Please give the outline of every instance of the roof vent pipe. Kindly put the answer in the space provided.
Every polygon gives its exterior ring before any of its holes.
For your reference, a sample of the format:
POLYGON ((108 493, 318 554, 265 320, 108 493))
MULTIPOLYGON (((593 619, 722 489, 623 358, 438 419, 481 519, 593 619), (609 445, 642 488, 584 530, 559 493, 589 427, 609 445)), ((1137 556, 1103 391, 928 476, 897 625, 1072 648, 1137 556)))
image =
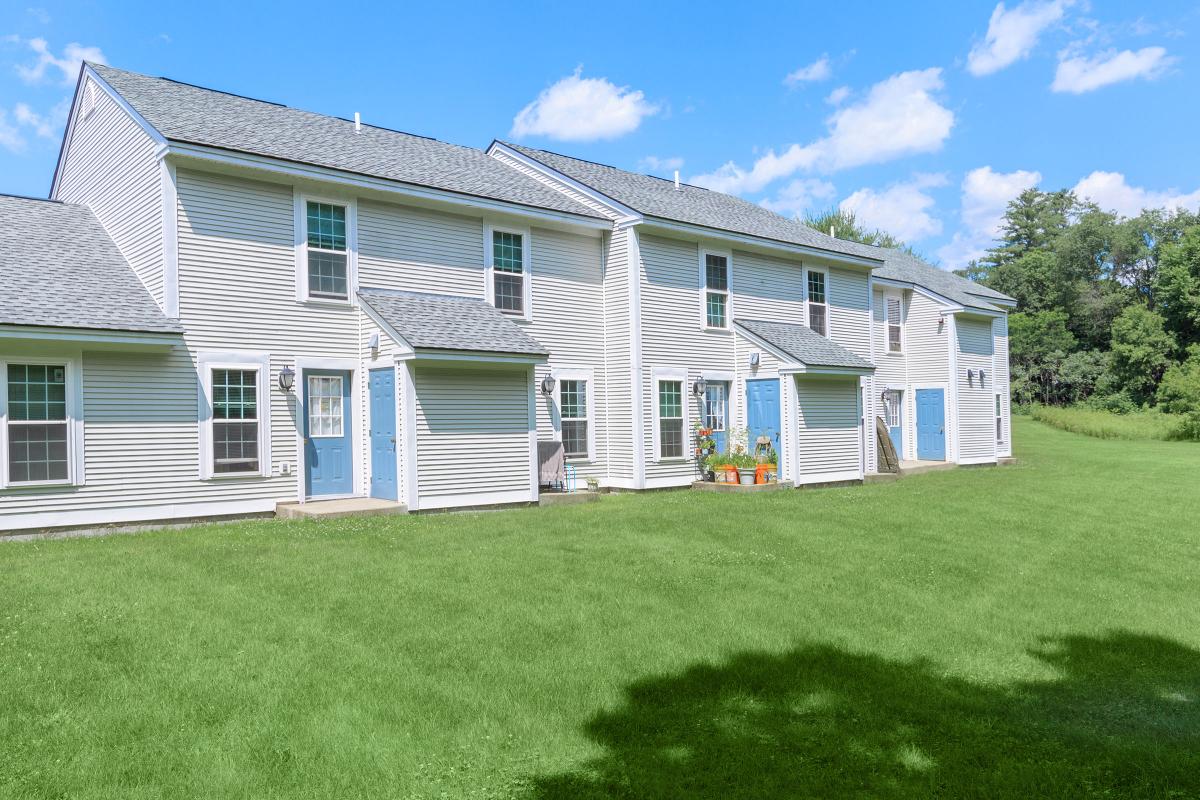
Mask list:
POLYGON ((831 238, 836 238, 835 231, 835 226, 831 225, 829 234, 831 238))
POLYGON ((680 190, 680 174, 679 170, 674 170, 674 187, 676 191, 680 190))
POLYGON ((361 132, 361 117, 359 112, 355 112, 354 116, 355 132, 357 133, 361 132))

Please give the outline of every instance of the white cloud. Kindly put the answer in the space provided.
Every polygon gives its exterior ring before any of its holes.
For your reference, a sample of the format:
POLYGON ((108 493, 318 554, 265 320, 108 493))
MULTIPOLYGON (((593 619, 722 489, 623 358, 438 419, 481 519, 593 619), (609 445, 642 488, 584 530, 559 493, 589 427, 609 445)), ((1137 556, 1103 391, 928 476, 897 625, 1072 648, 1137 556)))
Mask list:
POLYGON ((790 87, 796 87, 803 83, 825 81, 833 75, 831 65, 827 55, 822 55, 818 60, 806 66, 797 69, 786 76, 783 83, 790 87))
POLYGON ((13 110, 14 119, 19 125, 28 127, 33 129, 37 136, 51 139, 56 138, 59 130, 65 123, 70 109, 71 100, 69 96, 64 98, 45 115, 36 112, 26 103, 17 103, 13 110))
POLYGON ((26 83, 35 84, 57 77, 62 85, 70 85, 76 81, 83 60, 107 64, 106 58, 99 48, 92 46, 85 46, 78 43, 69 43, 64 49, 61 57, 56 57, 50 49, 45 39, 38 37, 27 41, 28 47, 38 56, 32 65, 17 66, 17 72, 26 83))
POLYGON ((639 161, 639 168, 645 171, 672 171, 682 168, 685 160, 681 157, 668 157, 662 158, 650 155, 645 157, 639 161))
POLYGON ((514 137, 541 135, 564 141, 586 141, 615 138, 636 130, 644 118, 656 114, 660 108, 646 101, 643 92, 617 86, 603 78, 582 78, 580 67, 575 72, 542 91, 536 99, 520 111, 514 119, 512 133, 514 137))
POLYGON ((850 167, 886 161, 907 155, 938 150, 949 134, 955 120, 953 112, 940 104, 931 94, 943 87, 940 67, 900 73, 875 84, 861 101, 839 109, 826 120, 827 136, 805 145, 793 144, 779 154, 772 150, 760 157, 748 171, 731 161, 711 173, 692 177, 691 182, 719 191, 734 193, 759 191, 772 182, 802 170, 831 172, 850 167))
POLYGON ((802 178, 791 181, 780 190, 774 198, 761 201, 762 206, 777 213, 792 217, 799 217, 805 212, 811 210, 818 202, 827 203, 836 195, 836 189, 832 183, 817 178, 802 178))
POLYGON ((7 114, 5 110, 0 109, 0 146, 13 153, 20 153, 24 151, 27 143, 17 127, 9 123, 7 119, 7 114))
POLYGON ((996 172, 988 165, 968 172, 962 183, 961 207, 960 216, 963 228, 953 235, 952 240, 938 250, 937 256, 949 269, 962 268, 970 261, 980 259, 999 234, 1007 204, 1025 189, 1035 186, 1041 181, 1041 173, 1034 171, 1018 170, 1007 173, 996 172))
POLYGON ((1156 191, 1129 185, 1124 174, 1116 172, 1094 171, 1077 183, 1073 190, 1079 198, 1093 201, 1104 210, 1113 211, 1125 216, 1135 216, 1146 208, 1183 208, 1193 211, 1200 211, 1200 188, 1188 194, 1173 188, 1163 191, 1156 191))
POLYGON ((840 209, 853 212, 860 223, 869 228, 883 230, 906 242, 914 242, 942 232, 942 222, 930 213, 936 204, 934 198, 927 193, 928 189, 946 185, 945 175, 937 174, 915 175, 911 181, 893 183, 882 190, 863 188, 853 193, 841 202, 840 209))
POLYGON ((51 16, 45 9, 36 7, 26 8, 26 13, 32 17, 38 22, 43 25, 48 25, 51 21, 51 16))
POLYGON ((1052 0, 1048 2, 1037 2, 1029 0, 1009 10, 1002 1, 993 10, 984 40, 975 44, 968 55, 967 69, 972 75, 983 76, 996 72, 1029 55, 1044 30, 1062 18, 1066 7, 1073 4, 1072 0, 1052 0))
POLYGON ((1072 55, 1068 50, 1061 53, 1054 80, 1051 86, 1052 91, 1080 94, 1098 89, 1119 82, 1140 78, 1151 80, 1160 76, 1177 61, 1163 47, 1153 46, 1143 48, 1137 51, 1126 50, 1119 52, 1109 51, 1090 58, 1082 55, 1072 55))
POLYGON ((833 90, 825 99, 826 102, 835 106, 841 105, 851 94, 851 89, 847 86, 841 86, 833 90))

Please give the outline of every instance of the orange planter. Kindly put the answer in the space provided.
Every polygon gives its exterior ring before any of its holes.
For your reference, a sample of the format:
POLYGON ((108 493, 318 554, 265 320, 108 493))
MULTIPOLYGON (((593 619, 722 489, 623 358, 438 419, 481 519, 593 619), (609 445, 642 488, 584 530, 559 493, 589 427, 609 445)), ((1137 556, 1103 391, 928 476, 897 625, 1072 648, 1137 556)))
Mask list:
POLYGON ((715 471, 723 472, 725 475, 725 483, 738 483, 738 473, 736 468, 730 465, 719 465, 715 471))
POLYGON ((777 464, 760 464, 756 466, 755 484, 765 484, 768 482, 767 477, 768 473, 777 473, 777 464))

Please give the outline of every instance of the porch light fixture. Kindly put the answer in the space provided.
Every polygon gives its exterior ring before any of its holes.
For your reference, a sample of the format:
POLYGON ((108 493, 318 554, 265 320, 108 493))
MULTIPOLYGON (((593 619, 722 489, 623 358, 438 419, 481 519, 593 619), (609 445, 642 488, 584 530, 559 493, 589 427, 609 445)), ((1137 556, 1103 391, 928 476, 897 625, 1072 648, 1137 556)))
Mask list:
POLYGON ((692 389, 695 396, 699 397, 703 396, 706 390, 706 380, 702 377, 694 381, 692 389))
POLYGON ((542 394, 548 397, 553 395, 556 383, 555 378, 551 375, 547 375, 541 382, 540 389, 542 394))
POLYGON ((760 363, 760 353, 756 351, 749 354, 749 363, 751 368, 757 368, 760 363))
POLYGON ((983 369, 978 370, 978 375, 981 387, 985 385, 985 373, 983 369))
POLYGON ((290 393, 294 387, 295 379, 295 372, 290 366, 286 366, 280 371, 278 381, 280 389, 286 393, 290 393))

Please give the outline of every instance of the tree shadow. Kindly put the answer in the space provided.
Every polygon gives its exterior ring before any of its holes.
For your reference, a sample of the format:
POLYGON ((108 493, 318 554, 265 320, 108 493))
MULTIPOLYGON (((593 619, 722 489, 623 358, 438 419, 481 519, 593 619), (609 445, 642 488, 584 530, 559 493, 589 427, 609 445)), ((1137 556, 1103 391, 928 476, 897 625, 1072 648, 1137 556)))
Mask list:
POLYGON ((1018 797, 1200 797, 1200 653, 1168 639, 1120 632, 1100 638, 1074 637, 1045 640, 1031 653, 1059 674, 1054 680, 991 686, 939 675, 927 661, 891 661, 820 645, 804 645, 782 655, 754 652, 740 654, 719 665, 699 664, 679 674, 646 679, 629 686, 623 707, 595 715, 584 731, 608 752, 573 772, 532 778, 532 798, 575 798, 1018 797))

